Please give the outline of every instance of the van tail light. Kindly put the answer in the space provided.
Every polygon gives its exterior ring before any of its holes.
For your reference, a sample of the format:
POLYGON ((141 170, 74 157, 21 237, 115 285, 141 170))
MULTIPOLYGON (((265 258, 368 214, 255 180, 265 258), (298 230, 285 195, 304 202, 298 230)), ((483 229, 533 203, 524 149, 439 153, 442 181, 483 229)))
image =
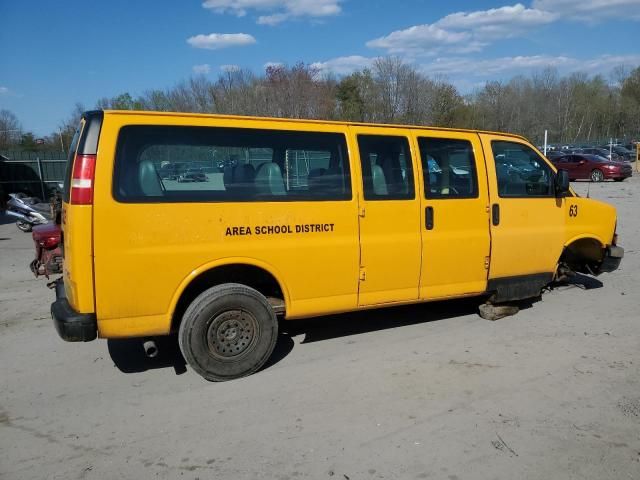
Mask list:
POLYGON ((74 161, 71 182, 71 189, 70 196, 71 204, 80 205, 93 205, 94 180, 96 155, 77 155, 74 161))

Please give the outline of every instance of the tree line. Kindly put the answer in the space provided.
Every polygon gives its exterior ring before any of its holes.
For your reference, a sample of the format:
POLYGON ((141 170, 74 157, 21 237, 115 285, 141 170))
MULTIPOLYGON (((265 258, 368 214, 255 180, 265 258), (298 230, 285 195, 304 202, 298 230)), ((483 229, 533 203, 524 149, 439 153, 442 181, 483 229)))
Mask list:
MULTIPOLYGON (((136 96, 125 93, 98 101, 95 108, 172 111, 335 120, 363 122, 409 124, 505 131, 520 134, 536 142, 541 142, 546 128, 549 132, 549 141, 555 143, 595 142, 610 138, 627 139, 640 139, 640 67, 631 70, 620 67, 614 70, 609 78, 584 72, 563 76, 551 68, 525 76, 516 76, 507 81, 489 81, 472 93, 464 95, 446 78, 430 76, 395 57, 378 58, 371 66, 340 78, 326 74, 312 65, 301 63, 291 66, 269 66, 260 76, 247 69, 229 69, 213 80, 200 76, 189 78, 170 88, 150 90, 136 96)), ((0 150, 15 146, 32 147, 35 140, 32 134, 22 131, 19 122, 11 112, 2 109, 0 113, 0 150)), ((61 124, 59 129, 44 139, 44 148, 68 147, 84 107, 78 103, 69 118, 61 124)))

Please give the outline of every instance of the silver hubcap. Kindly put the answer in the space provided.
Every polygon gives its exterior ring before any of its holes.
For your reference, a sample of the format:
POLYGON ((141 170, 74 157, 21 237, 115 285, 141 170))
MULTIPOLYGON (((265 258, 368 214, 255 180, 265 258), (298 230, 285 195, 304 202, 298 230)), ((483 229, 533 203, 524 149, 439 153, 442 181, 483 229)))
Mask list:
POLYGON ((250 313, 240 310, 230 310, 217 315, 210 323, 206 333, 208 349, 212 355, 221 359, 234 359, 251 350, 257 340, 259 331, 258 323, 250 313))

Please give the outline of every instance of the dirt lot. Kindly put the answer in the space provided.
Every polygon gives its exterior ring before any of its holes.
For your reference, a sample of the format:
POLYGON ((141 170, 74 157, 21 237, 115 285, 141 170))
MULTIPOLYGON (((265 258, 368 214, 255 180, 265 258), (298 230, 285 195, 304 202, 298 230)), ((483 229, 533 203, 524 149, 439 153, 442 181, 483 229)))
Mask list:
MULTIPOLYGON (((591 185, 591 196, 611 201, 619 208, 619 233, 627 254, 619 271, 554 289, 519 314, 493 323, 477 317, 474 301, 450 302, 341 316, 293 324, 279 342, 275 357, 267 368, 251 377, 221 384, 208 383, 186 368, 174 347, 162 345, 159 359, 145 360, 139 343, 97 341, 85 344, 64 343, 55 332, 48 311, 54 294, 45 288, 45 280, 35 280, 26 267, 34 252, 30 237, 5 220, 0 229, 0 478, 14 479, 198 478, 203 479, 446 479, 639 479, 640 469, 640 175, 626 182, 591 185)), ((575 188, 584 195, 588 184, 578 183, 575 188)))

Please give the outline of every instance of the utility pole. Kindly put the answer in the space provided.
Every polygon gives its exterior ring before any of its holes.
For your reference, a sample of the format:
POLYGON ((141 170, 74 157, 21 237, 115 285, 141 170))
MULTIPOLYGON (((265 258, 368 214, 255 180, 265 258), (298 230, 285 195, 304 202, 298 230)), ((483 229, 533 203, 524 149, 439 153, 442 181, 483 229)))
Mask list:
POLYGON ((61 146, 61 151, 63 154, 65 153, 63 140, 61 128, 59 126, 59 135, 61 146))
POLYGON ((610 146, 609 159, 611 161, 613 161, 612 152, 613 143, 613 139, 611 137, 610 139, 609 148, 610 146))

